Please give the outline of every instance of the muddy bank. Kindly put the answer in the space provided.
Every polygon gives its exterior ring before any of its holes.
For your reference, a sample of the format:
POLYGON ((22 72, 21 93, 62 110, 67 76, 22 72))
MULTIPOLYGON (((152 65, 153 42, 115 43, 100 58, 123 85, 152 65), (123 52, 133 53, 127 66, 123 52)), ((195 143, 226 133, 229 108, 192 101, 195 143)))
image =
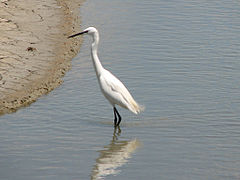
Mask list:
POLYGON ((40 96, 47 93, 57 87, 62 83, 62 77, 71 66, 71 59, 78 53, 80 46, 79 38, 69 40, 66 37, 74 32, 80 31, 80 27, 79 8, 83 0, 19 0, 1 0, 0 3, 0 114, 12 112, 35 101, 40 96))

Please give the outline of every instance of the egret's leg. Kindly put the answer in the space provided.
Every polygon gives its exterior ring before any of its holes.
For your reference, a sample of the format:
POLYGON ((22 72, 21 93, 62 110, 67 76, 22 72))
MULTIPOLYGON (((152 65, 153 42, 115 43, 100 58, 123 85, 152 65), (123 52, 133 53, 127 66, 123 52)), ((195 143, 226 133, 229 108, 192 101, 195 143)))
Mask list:
POLYGON ((118 117, 117 127, 118 126, 119 126, 121 121, 121 117, 119 113, 115 107, 115 109, 116 113, 118 117))
POLYGON ((115 107, 113 108, 114 114, 114 125, 116 128, 117 124, 117 119, 116 112, 116 108, 115 107))
POLYGON ((113 140, 111 140, 115 143, 118 139, 118 138, 121 134, 121 130, 120 126, 116 126, 114 127, 113 140))

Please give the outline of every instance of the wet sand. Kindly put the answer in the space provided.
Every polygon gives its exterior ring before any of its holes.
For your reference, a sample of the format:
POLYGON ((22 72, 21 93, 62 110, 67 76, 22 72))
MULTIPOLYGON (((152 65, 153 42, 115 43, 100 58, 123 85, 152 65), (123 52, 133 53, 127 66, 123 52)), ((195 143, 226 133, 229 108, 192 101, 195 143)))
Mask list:
POLYGON ((80 31, 80 27, 79 8, 83 0, 23 0, 1 0, 0 3, 0 114, 13 112, 22 107, 28 105, 33 102, 42 95, 47 93, 57 87, 62 83, 62 78, 66 71, 70 69, 71 65, 71 59, 78 53, 81 43, 80 38, 66 39, 69 34, 80 31))

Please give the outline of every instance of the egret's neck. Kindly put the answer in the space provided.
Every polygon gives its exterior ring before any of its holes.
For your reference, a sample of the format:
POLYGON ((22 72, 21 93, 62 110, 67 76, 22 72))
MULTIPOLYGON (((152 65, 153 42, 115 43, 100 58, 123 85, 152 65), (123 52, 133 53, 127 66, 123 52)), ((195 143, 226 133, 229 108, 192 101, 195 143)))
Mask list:
POLYGON ((93 42, 91 48, 91 52, 94 68, 95 70, 98 77, 100 75, 103 69, 103 66, 102 66, 97 54, 99 39, 99 35, 98 33, 94 33, 93 38, 93 42))

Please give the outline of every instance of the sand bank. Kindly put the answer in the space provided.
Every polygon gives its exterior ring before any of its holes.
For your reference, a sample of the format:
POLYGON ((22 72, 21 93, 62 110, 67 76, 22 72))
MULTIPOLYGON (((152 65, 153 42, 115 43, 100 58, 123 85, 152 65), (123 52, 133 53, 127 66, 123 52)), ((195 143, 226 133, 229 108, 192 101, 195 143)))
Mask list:
POLYGON ((83 0, 1 0, 0 3, 0 114, 12 112, 35 101, 40 96, 47 93, 57 87, 62 83, 62 77, 71 66, 71 59, 76 55, 79 50, 81 43, 78 38, 70 40, 66 37, 74 32, 80 31, 80 27, 79 8, 83 0))

